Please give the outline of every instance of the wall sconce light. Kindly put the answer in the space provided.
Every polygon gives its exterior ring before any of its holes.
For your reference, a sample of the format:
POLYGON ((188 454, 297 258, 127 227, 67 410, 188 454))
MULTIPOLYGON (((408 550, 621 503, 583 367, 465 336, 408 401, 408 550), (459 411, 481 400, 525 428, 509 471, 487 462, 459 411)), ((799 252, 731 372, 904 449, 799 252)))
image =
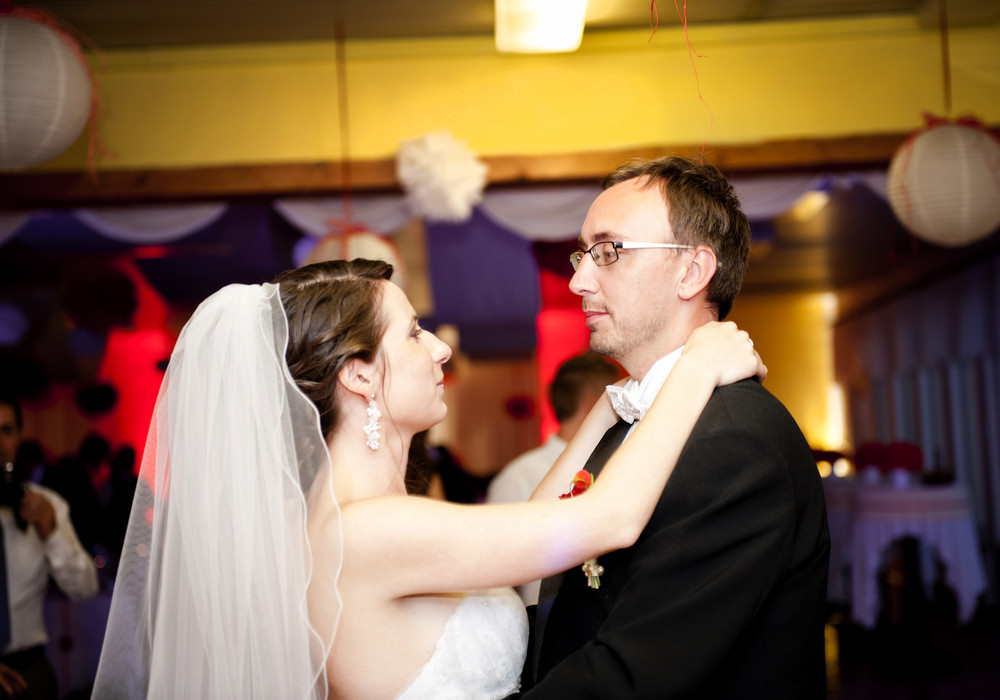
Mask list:
POLYGON ((796 201, 791 210, 791 215, 797 222, 806 222, 812 219, 830 203, 830 196, 828 192, 824 190, 810 190, 799 197, 796 201))
POLYGON ((575 51, 580 45, 584 28, 587 5, 587 0, 495 0, 495 42, 498 51, 505 53, 547 53, 575 51))

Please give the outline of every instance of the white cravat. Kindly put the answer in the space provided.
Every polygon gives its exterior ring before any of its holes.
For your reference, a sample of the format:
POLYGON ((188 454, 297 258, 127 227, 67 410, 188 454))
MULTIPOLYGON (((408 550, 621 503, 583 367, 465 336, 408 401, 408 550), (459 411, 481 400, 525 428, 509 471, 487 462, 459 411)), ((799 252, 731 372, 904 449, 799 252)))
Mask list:
POLYGON ((681 354, 683 345, 659 360, 653 365, 640 382, 631 378, 621 387, 612 385, 605 387, 615 411, 622 419, 631 424, 643 418, 681 354))

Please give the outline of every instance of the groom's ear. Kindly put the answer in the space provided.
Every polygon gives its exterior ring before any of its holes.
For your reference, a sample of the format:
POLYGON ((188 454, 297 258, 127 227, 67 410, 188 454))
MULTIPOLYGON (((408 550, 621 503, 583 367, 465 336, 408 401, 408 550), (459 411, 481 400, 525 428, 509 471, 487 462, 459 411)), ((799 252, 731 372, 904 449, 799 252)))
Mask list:
POLYGON ((678 288, 678 296, 688 302, 708 287, 715 273, 718 265, 715 253, 709 246, 699 245, 687 266, 678 288))
POLYGON ((367 400, 375 392, 374 383, 375 368, 373 364, 358 359, 354 359, 345 364, 338 373, 338 382, 346 391, 362 396, 367 400))

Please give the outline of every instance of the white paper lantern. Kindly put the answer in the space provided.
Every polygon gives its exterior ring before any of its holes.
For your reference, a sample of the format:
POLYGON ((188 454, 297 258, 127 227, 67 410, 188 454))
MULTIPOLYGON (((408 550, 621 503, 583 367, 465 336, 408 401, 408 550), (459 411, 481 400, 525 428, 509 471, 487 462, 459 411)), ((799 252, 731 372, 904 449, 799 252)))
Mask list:
POLYGON ((330 260, 350 260, 356 258, 364 258, 384 261, 392 264, 394 269, 391 281, 405 291, 407 290, 407 272, 403 260, 394 244, 379 235, 365 231, 354 231, 343 233, 330 233, 312 244, 301 260, 296 261, 299 266, 330 260))
POLYGON ((955 247, 971 244, 993 233, 1000 225, 1000 140, 979 125, 943 122, 932 126, 909 138, 894 154, 888 170, 888 195, 890 204, 896 216, 911 233, 928 242, 943 246, 955 247))
POLYGON ((0 171, 16 171, 46 162, 64 152, 79 136, 90 115, 92 89, 89 71, 80 54, 71 48, 71 39, 36 21, 10 15, 0 15, 0 171))

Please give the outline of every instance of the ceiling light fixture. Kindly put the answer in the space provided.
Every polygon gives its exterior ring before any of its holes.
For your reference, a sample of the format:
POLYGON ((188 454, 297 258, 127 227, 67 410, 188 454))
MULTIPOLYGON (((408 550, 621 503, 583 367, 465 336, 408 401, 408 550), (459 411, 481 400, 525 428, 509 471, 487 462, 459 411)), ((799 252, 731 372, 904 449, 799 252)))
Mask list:
POLYGON ((588 0, 495 0, 495 42, 498 51, 506 53, 547 53, 575 51, 581 43, 588 0))

